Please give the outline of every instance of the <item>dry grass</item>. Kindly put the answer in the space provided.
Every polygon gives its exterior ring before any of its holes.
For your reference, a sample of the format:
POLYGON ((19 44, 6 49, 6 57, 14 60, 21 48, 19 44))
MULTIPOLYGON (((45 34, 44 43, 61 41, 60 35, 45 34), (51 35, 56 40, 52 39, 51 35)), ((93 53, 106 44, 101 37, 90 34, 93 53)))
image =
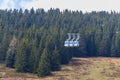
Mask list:
POLYGON ((49 76, 44 78, 38 78, 36 75, 27 73, 26 74, 22 73, 16 73, 14 69, 6 68, 2 63, 0 66, 0 80, 120 80, 120 59, 118 58, 109 58, 100 57, 96 58, 73 58, 68 65, 64 65, 60 66, 62 67, 61 71, 56 71, 51 73, 53 73, 53 76, 49 76))

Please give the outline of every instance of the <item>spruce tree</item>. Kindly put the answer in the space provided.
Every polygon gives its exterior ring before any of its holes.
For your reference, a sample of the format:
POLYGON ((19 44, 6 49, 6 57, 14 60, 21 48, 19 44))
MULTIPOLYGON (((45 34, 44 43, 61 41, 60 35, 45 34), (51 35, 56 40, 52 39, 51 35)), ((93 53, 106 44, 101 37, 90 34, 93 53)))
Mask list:
POLYGON ((39 77, 43 77, 51 74, 50 69, 50 62, 49 58, 50 54, 48 53, 47 48, 45 48, 41 57, 41 60, 40 60, 37 73, 39 77))
POLYGON ((18 46, 17 54, 16 55, 15 68, 17 72, 28 72, 29 71, 28 67, 29 63, 28 64, 29 54, 28 46, 29 42, 28 44, 28 39, 25 38, 21 40, 18 46))
POLYGON ((8 67, 13 68, 14 66, 15 59, 15 55, 17 52, 17 41, 15 37, 15 35, 11 41, 10 46, 9 44, 9 48, 7 52, 6 61, 6 67, 8 67))
POLYGON ((38 52, 36 46, 36 41, 35 40, 30 42, 31 45, 29 45, 30 49, 29 47, 30 51, 29 59, 28 63, 29 65, 28 69, 29 67, 29 72, 31 72, 36 73, 38 64, 38 60, 37 62, 38 58, 38 52))
POLYGON ((51 59, 52 59, 51 62, 51 70, 53 71, 60 70, 60 59, 59 55, 60 57, 59 52, 56 46, 55 47, 55 48, 52 54, 51 59))

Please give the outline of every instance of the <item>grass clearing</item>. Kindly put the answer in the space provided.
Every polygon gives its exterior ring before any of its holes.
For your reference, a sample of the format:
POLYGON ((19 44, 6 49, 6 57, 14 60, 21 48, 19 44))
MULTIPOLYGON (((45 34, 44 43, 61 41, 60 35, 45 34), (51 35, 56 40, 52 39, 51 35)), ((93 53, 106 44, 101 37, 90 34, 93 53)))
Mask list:
POLYGON ((61 67, 61 71, 58 71, 52 72, 53 74, 54 75, 43 78, 38 78, 36 75, 27 73, 17 73, 14 69, 6 68, 4 64, 1 64, 0 67, 0 80, 120 80, 120 59, 118 58, 108 58, 102 57, 98 57, 96 58, 73 58, 68 65, 62 65, 61 67))

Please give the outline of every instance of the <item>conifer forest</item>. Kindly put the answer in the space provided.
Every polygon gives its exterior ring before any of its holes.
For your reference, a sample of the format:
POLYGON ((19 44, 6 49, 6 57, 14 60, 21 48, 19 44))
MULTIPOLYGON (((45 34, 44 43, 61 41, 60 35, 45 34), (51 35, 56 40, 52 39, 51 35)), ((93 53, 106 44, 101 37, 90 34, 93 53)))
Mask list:
POLYGON ((120 57, 120 13, 118 13, 114 11, 109 12, 103 11, 95 12, 97 11, 83 13, 82 11, 73 11, 67 10, 61 11, 58 9, 52 9, 52 8, 47 11, 43 9, 39 9, 35 10, 33 8, 29 10, 25 9, 25 10, 20 9, 18 11, 17 9, 11 10, 0 10, 0 61, 1 63, 5 63, 6 67, 14 68, 17 72, 32 73, 36 74, 39 76, 43 76, 52 75, 51 71, 56 71, 61 69, 60 65, 69 63, 72 57, 96 57, 100 56, 105 57, 120 57), (80 46, 78 47, 64 47, 64 42, 67 38, 67 33, 79 33, 80 35, 80 40, 79 38, 80 46))

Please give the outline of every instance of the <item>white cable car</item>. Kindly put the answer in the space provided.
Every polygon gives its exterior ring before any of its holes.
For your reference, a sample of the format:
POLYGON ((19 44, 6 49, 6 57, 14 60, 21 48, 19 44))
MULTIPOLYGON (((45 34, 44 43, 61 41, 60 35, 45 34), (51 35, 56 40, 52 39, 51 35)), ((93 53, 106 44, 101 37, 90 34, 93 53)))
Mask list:
POLYGON ((69 47, 74 47, 74 41, 69 41, 69 47))
POLYGON ((72 35, 72 39, 68 42, 70 42, 69 45, 70 47, 74 47, 74 43, 75 37, 76 39, 75 33, 70 34, 72 35))
POLYGON ((64 42, 64 46, 67 47, 79 47, 79 41, 78 41, 80 37, 79 33, 68 33, 68 39, 64 42), (72 36, 72 40, 71 38, 72 36), (75 36, 76 35, 78 36, 75 36))
POLYGON ((65 41, 64 45, 65 47, 69 47, 69 41, 65 41))
POLYGON ((78 40, 80 39, 80 35, 81 34, 77 33, 77 37, 75 41, 74 42, 74 47, 79 47, 79 41, 78 40))
POLYGON ((68 39, 64 42, 64 46, 67 47, 69 47, 71 37, 71 33, 66 34, 68 35, 68 39))
POLYGON ((74 41, 74 47, 79 47, 79 41, 74 41))

